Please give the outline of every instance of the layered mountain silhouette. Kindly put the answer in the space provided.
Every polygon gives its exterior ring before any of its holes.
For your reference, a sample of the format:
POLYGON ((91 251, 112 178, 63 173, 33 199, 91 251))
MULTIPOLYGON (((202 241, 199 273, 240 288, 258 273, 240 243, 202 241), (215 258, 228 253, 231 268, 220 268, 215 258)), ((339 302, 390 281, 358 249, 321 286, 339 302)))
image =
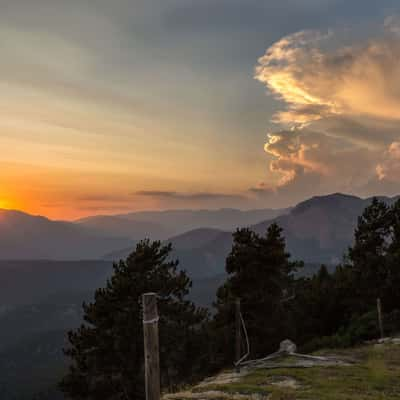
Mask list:
POLYGON ((17 211, 4 210, 0 210, 0 259, 55 259, 68 260, 91 259, 99 258, 106 248, 109 252, 117 247, 124 247, 129 246, 132 240, 123 237, 119 238, 112 236, 107 236, 100 232, 76 225, 72 223, 60 221, 52 221, 44 217, 31 215, 17 211))
POLYGON ((168 238, 170 234, 170 229, 157 222, 150 221, 129 219, 121 216, 93 216, 76 221, 76 225, 96 231, 99 233, 113 237, 126 237, 136 241, 143 238, 162 239, 168 238))
MULTIPOLYGON (((337 263, 351 242, 357 219, 372 198, 363 199, 358 197, 337 193, 331 195, 315 197, 300 203, 292 209, 273 210, 269 209, 244 211, 231 209, 211 210, 181 210, 146 212, 141 212, 115 216, 95 216, 74 222, 53 221, 40 216, 33 216, 17 211, 0 210, 0 259, 7 260, 22 259, 80 260, 93 259, 117 260, 125 257, 131 252, 136 242, 143 238, 157 239, 171 242, 174 248, 174 255, 180 259, 182 267, 195 276, 205 277, 223 272, 224 261, 232 242, 232 231, 239 227, 250 227, 259 233, 264 233, 272 222, 276 222, 283 228, 288 247, 293 257, 312 263, 337 263)), ((390 205, 396 198, 381 197, 390 205)))
MULTIPOLYGON (((358 197, 336 193, 331 195, 314 197, 298 204, 286 214, 249 226, 252 229, 261 234, 265 233, 271 223, 277 222, 283 229, 289 251, 293 258, 302 260, 309 264, 321 263, 334 264, 340 261, 347 247, 351 245, 358 216, 362 214, 365 207, 370 204, 372 198, 363 199, 358 197)), ((201 229, 191 231, 167 240, 172 243, 175 250, 174 255, 180 259, 182 266, 195 276, 209 276, 224 272, 224 262, 232 244, 232 232, 224 232, 219 230, 201 229)), ((125 258, 129 253, 128 248, 105 255, 105 259, 116 259, 125 258)), ((381 197, 386 203, 391 204, 399 197, 381 197)))
POLYGON ((118 236, 126 236, 134 239, 139 240, 145 237, 162 240, 199 228, 210 228, 229 231, 235 229, 239 226, 243 226, 252 225, 261 221, 268 220, 289 212, 290 209, 259 209, 246 211, 226 208, 228 209, 206 210, 181 210, 149 211, 137 212, 112 216, 94 216, 76 221, 81 226, 92 228, 109 235, 118 236))
MULTIPOLYGON (((351 245, 358 217, 370 203, 373 198, 362 199, 358 197, 337 193, 331 195, 314 197, 298 204, 288 215, 280 216, 271 221, 265 221, 254 226, 254 230, 259 233, 265 233, 271 222, 275 222, 283 228, 288 248, 293 257, 309 262, 338 263, 347 247, 351 245)), ((396 198, 381 198, 390 205, 396 198)))
POLYGON ((0 259, 5 260, 47 259, 54 260, 76 260, 99 259, 116 249, 126 249, 129 254, 137 241, 146 238, 164 240, 178 232, 182 233, 189 229, 210 225, 220 228, 240 226, 244 223, 263 220, 267 217, 282 214, 286 210, 260 210, 246 211, 226 209, 220 210, 186 210, 134 213, 123 216, 96 216, 80 220, 75 222, 53 221, 41 216, 34 216, 19 211, 7 210, 0 210, 0 259))

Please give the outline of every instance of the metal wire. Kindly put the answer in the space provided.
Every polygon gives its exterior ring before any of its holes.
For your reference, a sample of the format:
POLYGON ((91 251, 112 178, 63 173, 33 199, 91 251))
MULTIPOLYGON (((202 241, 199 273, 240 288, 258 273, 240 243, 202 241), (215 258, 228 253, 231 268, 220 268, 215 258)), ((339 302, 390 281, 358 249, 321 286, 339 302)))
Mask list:
POLYGON ((243 316, 241 312, 240 313, 240 318, 243 329, 245 335, 247 350, 246 354, 236 362, 234 364, 236 367, 240 365, 242 363, 249 357, 250 353, 250 344, 247 330, 243 316))

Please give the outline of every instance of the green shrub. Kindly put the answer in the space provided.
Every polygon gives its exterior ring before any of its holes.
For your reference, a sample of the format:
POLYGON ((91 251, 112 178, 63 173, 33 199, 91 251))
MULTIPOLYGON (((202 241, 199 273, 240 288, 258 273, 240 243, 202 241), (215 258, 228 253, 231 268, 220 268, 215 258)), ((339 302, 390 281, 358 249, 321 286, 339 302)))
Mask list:
MULTIPOLYGON (((315 338, 302 346, 302 351, 307 352, 311 352, 323 348, 345 348, 360 344, 368 340, 378 339, 380 335, 377 312, 375 309, 358 317, 354 317, 347 327, 341 327, 335 335, 315 338)), ((383 316, 384 335, 391 336, 400 332, 400 310, 395 310, 390 313, 383 316)))

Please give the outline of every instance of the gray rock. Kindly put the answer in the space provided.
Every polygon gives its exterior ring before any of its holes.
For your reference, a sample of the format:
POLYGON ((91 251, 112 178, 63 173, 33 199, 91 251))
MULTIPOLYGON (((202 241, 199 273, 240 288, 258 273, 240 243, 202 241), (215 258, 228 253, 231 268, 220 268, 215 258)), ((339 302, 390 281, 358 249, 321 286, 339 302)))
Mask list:
POLYGON ((280 352, 284 352, 289 354, 296 353, 297 349, 297 347, 295 343, 288 339, 286 339, 280 343, 280 347, 279 350, 280 352))

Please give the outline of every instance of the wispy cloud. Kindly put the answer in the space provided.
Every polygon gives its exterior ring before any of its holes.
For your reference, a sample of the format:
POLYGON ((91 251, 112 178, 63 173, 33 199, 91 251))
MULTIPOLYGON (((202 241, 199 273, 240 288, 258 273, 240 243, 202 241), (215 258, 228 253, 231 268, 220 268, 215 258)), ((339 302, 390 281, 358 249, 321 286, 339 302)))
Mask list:
POLYGON ((120 194, 122 195, 102 194, 92 194, 88 195, 78 196, 76 200, 83 202, 96 202, 109 203, 128 202, 132 202, 133 196, 131 195, 126 195, 120 194))
POLYGON ((242 200, 246 199, 245 195, 224 193, 204 192, 186 193, 182 192, 168 191, 153 191, 138 191, 134 193, 135 195, 156 198, 160 198, 178 200, 198 200, 202 201, 213 200, 242 200))

